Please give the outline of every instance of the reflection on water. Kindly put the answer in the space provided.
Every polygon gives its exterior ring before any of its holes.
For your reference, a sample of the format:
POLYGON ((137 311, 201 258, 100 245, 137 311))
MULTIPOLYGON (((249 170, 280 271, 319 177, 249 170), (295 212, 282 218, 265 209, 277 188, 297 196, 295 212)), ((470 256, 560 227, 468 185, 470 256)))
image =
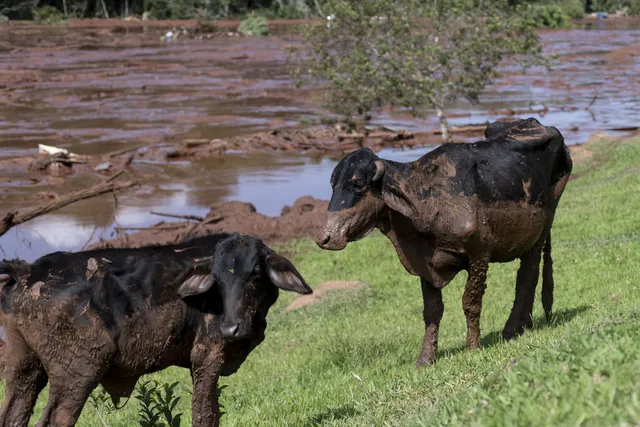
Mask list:
MULTIPOLYGON (((211 205, 218 202, 237 200, 253 203, 259 212, 269 215, 279 215, 283 206, 290 205, 298 198, 307 195, 327 199, 332 195, 329 180, 336 161, 326 158, 319 159, 275 153, 243 154, 229 154, 223 159, 209 160, 182 165, 174 174, 181 176, 181 181, 173 183, 160 183, 155 190, 136 195, 126 193, 118 196, 117 208, 112 196, 108 195, 79 202, 48 215, 40 217, 15 228, 0 238, 0 246, 5 257, 16 257, 31 261, 44 254, 57 250, 74 251, 103 237, 107 238, 115 236, 115 226, 128 227, 142 227, 171 219, 152 215, 151 211, 180 214, 206 215, 211 205)), ((434 148, 430 147, 411 150, 385 149, 378 154, 384 158, 404 162, 414 160, 434 148)))

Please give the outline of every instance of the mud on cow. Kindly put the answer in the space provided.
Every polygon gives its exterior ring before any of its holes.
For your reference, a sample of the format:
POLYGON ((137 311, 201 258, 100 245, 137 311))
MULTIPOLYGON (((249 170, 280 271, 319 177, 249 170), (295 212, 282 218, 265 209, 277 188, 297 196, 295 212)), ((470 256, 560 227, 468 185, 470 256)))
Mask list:
POLYGON ((249 353, 264 339, 267 312, 278 296, 278 288, 305 294, 312 291, 291 263, 255 238, 236 234, 217 234, 191 240, 175 246, 146 247, 137 249, 109 249, 72 253, 56 253, 42 257, 29 266, 26 279, 13 262, 0 264, 6 280, 0 299, 8 339, 5 400, 0 415, 0 426, 26 426, 39 393, 49 381, 50 387, 48 402, 38 426, 71 426, 75 424, 90 393, 100 383, 115 401, 131 394, 139 376, 174 365, 189 368, 193 379, 192 409, 194 426, 216 426, 220 422, 216 387, 219 376, 233 375, 249 353))
POLYGON ((467 324, 466 347, 472 349, 480 347, 480 317, 487 270, 489 262, 505 262, 520 258, 520 267, 517 274, 515 299, 511 313, 503 332, 505 339, 512 338, 532 326, 532 310, 541 256, 544 251, 542 302, 548 320, 552 314, 553 286, 550 232, 558 204, 572 169, 572 162, 563 138, 556 128, 543 126, 536 120, 531 118, 510 123, 492 123, 485 131, 486 140, 470 144, 460 143, 443 145, 413 162, 401 163, 380 159, 370 149, 361 149, 344 157, 332 172, 331 183, 333 190, 326 221, 316 236, 317 244, 324 249, 341 250, 351 241, 358 240, 376 227, 391 240, 403 265, 409 273, 421 277, 424 306, 425 337, 417 364, 434 363, 437 353, 438 331, 444 308, 441 290, 462 270, 469 271, 462 304, 467 324))

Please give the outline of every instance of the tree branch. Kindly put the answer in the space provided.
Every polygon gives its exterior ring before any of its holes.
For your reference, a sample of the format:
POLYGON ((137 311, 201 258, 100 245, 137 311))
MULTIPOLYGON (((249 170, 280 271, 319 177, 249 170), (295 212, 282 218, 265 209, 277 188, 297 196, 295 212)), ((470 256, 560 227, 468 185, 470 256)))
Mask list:
POLYGON ((10 229, 15 226, 28 221, 34 218, 56 210, 78 201, 95 197, 106 193, 118 191, 130 188, 138 184, 136 181, 128 181, 123 183, 103 182, 89 188, 71 193, 49 203, 27 210, 20 212, 13 211, 6 213, 4 217, 0 220, 0 237, 10 229))

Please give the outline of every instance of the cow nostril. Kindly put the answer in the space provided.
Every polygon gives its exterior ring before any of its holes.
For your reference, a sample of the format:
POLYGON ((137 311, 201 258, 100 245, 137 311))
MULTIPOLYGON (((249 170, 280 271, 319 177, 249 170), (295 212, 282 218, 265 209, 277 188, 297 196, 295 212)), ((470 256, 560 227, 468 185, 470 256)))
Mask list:
POLYGON ((223 337, 224 338, 228 339, 237 337, 239 333, 239 324, 237 323, 231 326, 225 326, 221 327, 221 333, 223 337))
POLYGON ((330 237, 329 235, 325 235, 322 239, 320 243, 320 246, 324 246, 325 245, 330 241, 330 237))

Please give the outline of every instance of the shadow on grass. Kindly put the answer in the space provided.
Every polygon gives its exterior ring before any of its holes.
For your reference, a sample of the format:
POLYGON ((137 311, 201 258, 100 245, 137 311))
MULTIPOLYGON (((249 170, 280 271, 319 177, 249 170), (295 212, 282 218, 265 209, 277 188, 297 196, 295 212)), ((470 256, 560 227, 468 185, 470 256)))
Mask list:
MULTIPOLYGON (((578 307, 562 310, 553 313, 551 323, 547 323, 544 316, 537 316, 533 321, 533 331, 544 328, 545 327, 554 328, 570 322, 571 320, 587 310, 591 309, 591 306, 583 305, 578 307)), ((501 343, 505 342, 502 336, 502 330, 497 331, 493 331, 481 338, 481 344, 482 348, 489 348, 501 343)), ((466 345, 462 345, 454 348, 441 351, 439 357, 449 357, 466 350, 466 345)))
POLYGON ((354 406, 350 404, 333 408, 329 408, 312 416, 309 417, 307 422, 305 425, 317 426, 321 425, 326 421, 338 420, 349 417, 354 416, 357 412, 354 406))

